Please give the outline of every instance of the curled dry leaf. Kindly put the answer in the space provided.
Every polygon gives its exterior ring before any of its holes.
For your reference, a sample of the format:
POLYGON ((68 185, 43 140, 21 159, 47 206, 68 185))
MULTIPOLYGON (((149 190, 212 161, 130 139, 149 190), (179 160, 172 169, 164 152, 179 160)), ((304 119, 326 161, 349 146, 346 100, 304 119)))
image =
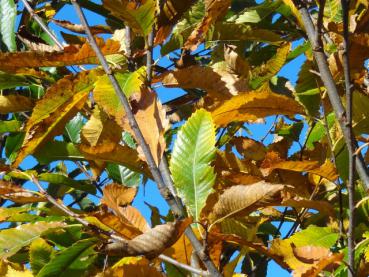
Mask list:
POLYGON ((228 217, 246 215, 255 210, 261 207, 277 205, 281 202, 282 198, 281 193, 286 187, 286 185, 280 184, 274 184, 263 181, 248 185, 237 185, 225 190, 219 197, 218 202, 214 205, 213 212, 209 216, 209 218, 212 223, 220 221, 228 217))
POLYGON ((336 215, 335 211, 333 207, 330 203, 326 201, 322 201, 305 199, 287 199, 283 201, 282 200, 281 206, 288 206, 293 207, 299 209, 304 208, 313 209, 318 211, 332 218, 336 218, 336 215))
MULTIPOLYGON (((65 47, 63 51, 51 52, 33 52, 29 51, 25 52, 12 52, 0 53, 0 70, 13 70, 24 67, 32 67, 63 66, 85 64, 97 64, 99 63, 95 53, 89 44, 86 43, 82 45, 70 45, 65 47)), ((100 38, 96 38, 98 44, 104 55, 117 54, 120 52, 120 43, 113 40, 108 40, 105 42, 100 38)))
POLYGON ((174 244, 179 238, 182 234, 185 228, 191 223, 191 219, 187 219, 183 220, 160 225, 153 228, 131 240, 123 242, 117 242, 106 245, 105 250, 108 254, 112 255, 127 256, 134 256, 143 255, 150 259, 154 258, 159 255, 167 248, 174 244))
POLYGON ((205 15, 201 22, 198 25, 192 32, 190 36, 185 43, 184 47, 189 50, 194 51, 203 40, 210 27, 214 23, 220 18, 225 15, 231 3, 231 0, 205 0, 205 15))
POLYGON ((20 95, 0 95, 0 114, 4 114, 20 112, 24 112, 29 111, 33 108, 35 103, 33 99, 32 98, 20 95))

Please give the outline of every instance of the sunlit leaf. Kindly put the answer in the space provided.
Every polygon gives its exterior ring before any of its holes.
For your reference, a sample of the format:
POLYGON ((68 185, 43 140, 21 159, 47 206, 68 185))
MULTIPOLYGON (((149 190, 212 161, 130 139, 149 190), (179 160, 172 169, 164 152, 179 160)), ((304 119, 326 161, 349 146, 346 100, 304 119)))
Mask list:
POLYGON ((49 262, 51 258, 51 256, 54 251, 53 247, 44 240, 45 239, 38 238, 31 243, 30 248, 29 254, 30 256, 30 263, 32 270, 32 272, 36 275, 41 269, 41 268, 49 262))
POLYGON ((230 100, 225 101, 218 107, 211 112, 215 123, 220 126, 224 126, 232 122, 254 121, 260 118, 273 115, 280 114, 288 115, 292 116, 296 114, 302 114, 303 112, 302 107, 293 99, 286 96, 273 93, 268 86, 264 88, 264 86, 256 91, 248 92, 232 97, 230 100))
POLYGON ((170 163, 170 169, 173 177, 174 183, 179 195, 185 204, 190 214, 197 220, 199 219, 200 211, 204 207, 207 196, 213 191, 212 187, 215 180, 214 170, 210 165, 214 158, 215 152, 215 130, 210 113, 202 109, 196 111, 188 120, 178 133, 173 149, 172 156, 170 163))
POLYGON ((96 253, 93 249, 97 241, 94 238, 81 240, 73 244, 72 246, 61 251, 57 254, 41 269, 37 275, 38 277, 59 276, 70 276, 71 273, 73 277, 74 276, 86 276, 88 267, 93 263, 96 257, 96 253))
POLYGON ((103 3, 104 7, 110 11, 113 15, 122 20, 135 31, 143 35, 147 35, 151 31, 154 20, 156 8, 156 2, 153 0, 144 0, 136 2, 132 2, 127 0, 104 0, 103 3))
POLYGON ((84 105, 87 99, 89 91, 92 89, 95 78, 95 74, 86 72, 82 72, 75 76, 67 76, 60 80, 55 84, 49 88, 43 98, 37 102, 31 116, 27 122, 25 129, 26 135, 25 139, 16 159, 13 164, 16 168, 27 155, 32 154, 43 144, 54 137, 54 136, 62 133, 65 125, 84 105))
POLYGON ((15 26, 17 14, 17 9, 15 4, 13 0, 1 0, 0 3, 0 37, 3 43, 7 46, 9 52, 10 51, 16 51, 17 48, 15 38, 15 26))
POLYGON ((0 257, 5 258, 9 257, 13 255, 23 247, 28 245, 34 240, 56 228, 61 228, 66 226, 63 222, 38 222, 33 224, 25 224, 21 225, 16 228, 7 229, 0 231, 0 257))
POLYGON ((20 95, 16 95, 12 94, 13 95, 6 95, 8 96, 0 95, 0 114, 4 114, 16 112, 24 112, 32 110, 32 109, 34 105, 34 101, 29 97, 24 96, 20 95))

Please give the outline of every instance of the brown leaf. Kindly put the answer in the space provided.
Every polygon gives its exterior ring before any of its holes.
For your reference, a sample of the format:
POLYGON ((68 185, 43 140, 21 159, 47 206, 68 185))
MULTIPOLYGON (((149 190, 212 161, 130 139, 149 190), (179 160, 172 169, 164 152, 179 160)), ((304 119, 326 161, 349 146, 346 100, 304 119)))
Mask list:
MULTIPOLYGON (((105 209, 101 209, 101 210, 90 215, 94 217, 95 217, 103 224, 115 231, 123 237, 127 239, 132 239, 142 234, 142 231, 127 221, 123 220, 119 217, 110 212, 105 209)), ((94 224, 93 220, 90 224, 94 224)))
MULTIPOLYGON (((23 52, 12 52, 0 53, 0 70, 5 69, 5 70, 14 69, 25 67, 53 67, 83 64, 99 64, 98 60, 94 51, 88 43, 81 45, 70 45, 65 47, 63 51, 51 52, 35 52, 31 51, 23 52)), ((116 54, 120 52, 120 43, 112 40, 107 40, 105 44, 102 38, 96 38, 98 44, 104 55, 116 54)))
POLYGON ((275 169, 279 169, 295 171, 300 172, 307 172, 318 175, 331 181, 334 181, 339 177, 333 164, 328 160, 322 165, 315 161, 284 161, 280 158, 279 162, 273 163, 269 161, 261 165, 263 174, 268 175, 275 169))
POLYGON ((321 259, 317 262, 312 265, 308 268, 300 268, 294 271, 293 274, 294 277, 315 277, 319 275, 323 270, 325 270, 332 265, 334 266, 338 266, 341 261, 342 261, 344 257, 344 253, 338 253, 332 254, 331 252, 331 255, 321 259))
POLYGON ((263 160, 265 158, 266 152, 265 146, 261 143, 252 139, 241 137, 233 137, 232 142, 235 146, 238 152, 245 157, 245 158, 250 159, 257 161, 263 160))
POLYGON ((255 91, 242 93, 242 94, 235 96, 228 100, 223 102, 219 107, 212 111, 212 115, 215 123, 220 126, 225 126, 232 122, 251 122, 267 116, 280 114, 293 116, 296 114, 304 114, 303 108, 293 99, 286 96, 271 92, 269 85, 265 85, 255 91))
MULTIPOLYGON (((66 20, 62 20, 52 19, 51 21, 56 24, 70 31, 78 33, 85 34, 85 32, 84 27, 80 24, 75 24, 71 22, 66 20)), ((108 26, 100 25, 96 25, 94 26, 90 26, 89 28, 93 35, 108 33, 112 33, 112 31, 110 27, 108 26)))
POLYGON ((159 255, 167 248, 174 244, 182 234, 185 228, 191 223, 191 219, 186 219, 186 220, 167 223, 167 224, 158 225, 143 234, 138 236, 131 240, 123 242, 119 242, 108 244, 105 249, 109 255, 129 256, 134 256, 143 255, 150 259, 154 258, 159 255))
POLYGON ((229 72, 231 72, 235 74, 244 78, 248 79, 249 75, 249 69, 250 71, 249 65, 246 59, 242 58, 236 51, 236 46, 230 45, 225 45, 224 48, 224 58, 229 72))
POLYGON ((201 22, 197 26, 192 32, 190 36, 185 43, 184 48, 193 51, 197 48, 199 44, 203 42, 204 38, 210 27, 214 23, 220 18, 225 15, 231 3, 231 0, 205 0, 205 15, 201 22))
POLYGON ((120 207, 118 216, 122 219, 120 220, 125 221, 132 225, 143 233, 144 233, 151 229, 146 220, 142 215, 139 210, 135 208, 132 206, 128 206, 124 207, 120 207))
POLYGON ((24 112, 32 110, 35 104, 33 99, 32 98, 20 95, 16 95, 12 94, 14 95, 0 95, 0 114, 4 114, 20 112, 24 112))
POLYGON ((136 195, 137 191, 137 188, 131 187, 127 187, 123 185, 113 183, 104 187, 103 192, 103 194, 102 203, 106 205, 113 210, 118 213, 120 208, 127 205, 131 204, 136 195))
POLYGON ((281 204, 281 206, 289 206, 300 209, 303 208, 313 209, 318 211, 330 217, 335 218, 336 214, 333 207, 329 202, 323 201, 314 200, 302 199, 285 199, 281 204))
MULTIPOLYGON (((164 137, 164 133, 170 122, 166 119, 166 113, 157 97, 156 93, 153 92, 146 88, 142 88, 137 100, 130 101, 133 108, 135 118, 144 137, 150 149, 156 163, 158 166, 165 149, 166 145, 164 137)), ((129 124, 128 120, 125 116, 121 125, 135 137, 135 135, 129 124)), ((139 146, 138 148, 139 154, 141 159, 146 160, 145 156, 139 146)))
POLYGON ((87 160, 97 160, 111 162, 123 165, 134 171, 143 173, 147 176, 150 176, 150 173, 145 163, 140 160, 138 156, 136 151, 125 145, 123 146, 109 140, 110 141, 103 141, 102 143, 95 146, 91 146, 83 144, 78 145, 79 150, 87 160))
POLYGON ((304 263, 308 263, 311 264, 316 262, 329 256, 331 253, 329 249, 325 247, 311 246, 307 246, 297 247, 293 244, 291 244, 293 251, 294 256, 299 260, 304 263))
POLYGON ((277 205, 282 201, 281 193, 286 187, 285 185, 268 183, 264 181, 260 181, 260 182, 248 185, 239 185, 233 186, 225 190, 223 194, 221 194, 218 201, 214 206, 213 211, 209 217, 210 221, 214 223, 229 217, 246 215, 255 210, 261 207, 277 205))
POLYGON ((247 79, 238 77, 238 76, 225 70, 220 68, 216 68, 200 66, 195 65, 181 69, 175 70, 166 74, 162 78, 162 82, 165 87, 180 87, 184 89, 196 88, 204 90, 208 93, 208 96, 217 100, 224 100, 228 99, 232 96, 248 90, 248 86, 247 79))

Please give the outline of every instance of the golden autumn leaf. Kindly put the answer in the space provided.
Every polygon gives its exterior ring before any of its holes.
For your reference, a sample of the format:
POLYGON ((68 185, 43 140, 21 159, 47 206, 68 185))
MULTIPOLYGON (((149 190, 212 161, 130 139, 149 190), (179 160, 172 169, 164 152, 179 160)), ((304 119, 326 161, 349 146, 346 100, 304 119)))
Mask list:
POLYGON ((139 230, 143 233, 144 233, 151 229, 146 220, 142 215, 139 210, 132 206, 128 206, 124 207, 120 207, 118 216, 122 219, 120 220, 125 221, 127 222, 139 230))
POLYGON ((335 181, 338 177, 336 170, 333 164, 328 159, 322 166, 316 161, 288 161, 280 160, 272 164, 271 161, 266 162, 261 165, 263 174, 268 175, 275 169, 280 169, 301 172, 307 172, 318 175, 331 181, 335 181))
MULTIPOLYGON (((166 117, 166 113, 155 92, 145 88, 142 88, 138 98, 130 102, 134 111, 134 115, 140 129, 152 154, 157 165, 159 165, 166 146, 164 135, 169 123, 168 119, 166 117)), ((133 137, 137 137, 131 128, 126 117, 122 118, 122 119, 122 125, 124 129, 131 133, 133 137)), ((140 145, 138 148, 139 155, 142 160, 146 160, 145 156, 142 151, 140 145)))
POLYGON ((133 149, 126 145, 123 146, 109 140, 101 143, 95 146, 91 146, 84 144, 79 144, 78 149, 83 155, 87 160, 96 160, 116 163, 125 166, 134 171, 142 172, 148 176, 150 176, 150 173, 145 163, 140 160, 138 156, 137 151, 133 149))
POLYGON ((105 251, 111 255, 128 256, 132 256, 143 255, 150 259, 154 258, 163 252, 167 248, 174 244, 179 238, 182 234, 185 228, 191 223, 191 219, 187 218, 187 219, 155 226, 155 227, 140 235, 131 240, 122 242, 116 242, 106 245, 105 251))
POLYGON ((117 131, 121 128, 112 120, 108 117, 109 116, 96 105, 88 122, 82 127, 81 132, 81 137, 82 143, 88 144, 91 146, 95 146, 101 143, 105 140, 111 141, 117 143, 121 140, 121 133, 117 131))
MULTIPOLYGON (((0 53, 0 69, 9 70, 13 70, 18 68, 27 67, 65 66, 71 65, 90 64, 97 64, 99 63, 95 53, 89 44, 86 43, 82 45, 74 45, 66 46, 63 51, 51 52, 38 52, 34 51, 20 52, 12 52, 0 53)), ((107 40, 105 43, 102 38, 97 38, 97 42, 104 55, 119 54, 120 43, 113 40, 107 40)))
POLYGON ((311 264, 329 256, 331 254, 330 250, 324 247, 314 246, 307 246, 297 247, 293 244, 291 244, 293 250, 293 254, 294 254, 296 258, 305 263, 309 263, 311 264))
POLYGON ((194 51, 203 40, 210 27, 214 23, 220 18, 225 15, 231 3, 231 0, 205 0, 205 15, 201 22, 199 23, 188 38, 184 46, 187 49, 194 51))
POLYGON ((164 275, 157 270, 153 265, 151 265, 149 260, 143 257, 128 257, 122 259, 116 264, 100 273, 94 276, 97 277, 112 277, 133 276, 131 277, 137 276, 137 277, 141 276, 160 277, 164 277, 164 275))
POLYGON ((86 219, 89 223, 98 227, 102 229, 108 228, 116 232, 124 238, 128 239, 132 239, 139 235, 143 232, 129 222, 125 220, 123 220, 119 217, 112 213, 106 209, 102 208, 100 210, 89 215, 86 219))
POLYGON ((31 111, 34 106, 35 102, 32 98, 20 95, 16 95, 12 94, 13 95, 0 95, 0 114, 3 114, 20 112, 31 111))
MULTIPOLYGON (((337 267, 343 259, 345 254, 341 253, 329 253, 331 254, 327 256, 322 258, 317 262, 311 265, 307 268, 299 268, 294 271, 293 274, 294 277, 314 277, 319 276, 319 272, 320 273, 333 265, 333 266, 337 267)), ((334 269, 334 267, 330 269, 334 269)))
MULTIPOLYGON (((69 21, 65 20, 58 20, 54 18, 51 21, 56 24, 70 31, 83 34, 85 33, 84 27, 80 24, 75 24, 69 21)), ((100 25, 96 25, 94 26, 90 26, 91 33, 94 35, 99 34, 108 33, 112 33, 112 29, 108 26, 100 25)))
POLYGON ((137 192, 137 188, 133 187, 127 187, 123 185, 113 183, 104 187, 103 192, 103 194, 102 203, 106 205, 110 208, 116 212, 118 212, 120 207, 123 207, 127 205, 131 204, 135 197, 137 192))
POLYGON ((229 217, 246 215, 260 207, 278 205, 282 199, 281 194, 286 187, 284 184, 274 184, 262 181, 256 183, 248 185, 239 185, 233 186, 225 190, 219 197, 218 202, 214 205, 212 213, 208 216, 212 223, 221 221, 229 217))
POLYGON ((304 199, 287 199, 283 201, 282 200, 281 206, 288 206, 293 207, 299 209, 305 208, 309 209, 313 209, 318 211, 332 218, 336 218, 336 214, 334 208, 329 202, 325 201, 314 200, 304 199))
POLYGON ((270 90, 269 85, 265 85, 256 91, 247 92, 243 93, 223 102, 219 107, 212 111, 212 115, 215 123, 220 126, 225 126, 232 122, 251 122, 263 117, 281 114, 291 116, 298 114, 304 114, 303 108, 293 99, 286 96, 274 93, 270 90))
POLYGON ((95 80, 96 76, 94 71, 90 72, 82 72, 75 76, 69 75, 61 79, 49 88, 43 98, 36 103, 31 116, 26 123, 25 130, 26 135, 22 146, 13 164, 13 167, 17 167, 25 157, 35 152, 44 143, 63 132, 65 124, 85 105, 86 100, 95 80))

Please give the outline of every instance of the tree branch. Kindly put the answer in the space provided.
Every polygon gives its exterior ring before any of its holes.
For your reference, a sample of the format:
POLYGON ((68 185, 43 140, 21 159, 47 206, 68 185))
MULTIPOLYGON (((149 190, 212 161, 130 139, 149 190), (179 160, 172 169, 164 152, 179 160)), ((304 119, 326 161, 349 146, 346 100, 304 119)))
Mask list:
MULTIPOLYGON (((71 0, 72 3, 81 22, 84 27, 87 38, 91 46, 95 52, 116 93, 125 111, 129 123, 134 133, 138 143, 140 145, 145 156, 150 170, 153 177, 158 186, 160 193, 169 204, 175 216, 180 217, 184 215, 183 211, 173 196, 164 182, 161 173, 156 165, 152 154, 139 127, 131 109, 130 104, 127 98, 120 87, 104 56, 98 46, 89 28, 87 21, 83 12, 76 0, 71 0)), ((209 257, 205 253, 201 244, 197 239, 191 228, 186 228, 185 233, 191 242, 199 257, 205 265, 212 276, 221 276, 221 275, 209 257)))
POLYGON ((349 205, 349 212, 348 243, 348 260, 349 266, 353 272, 349 271, 348 277, 352 277, 355 276, 355 239, 354 235, 355 221, 355 178, 354 174, 355 164, 355 151, 353 141, 354 137, 352 127, 352 96, 350 72, 349 49, 349 6, 350 0, 341 0, 341 2, 343 13, 343 38, 344 36, 343 45, 343 67, 345 82, 346 104, 346 110, 348 134, 349 138, 347 145, 349 156, 348 154, 349 164, 349 175, 347 183, 348 196, 349 200, 348 207, 349 205))
MULTIPOLYGON (((312 46, 313 52, 320 74, 320 76, 327 90, 328 95, 336 116, 336 118, 339 122, 347 148, 354 144, 354 149, 357 149, 357 142, 351 135, 350 128, 351 128, 347 120, 347 116, 344 108, 341 102, 338 91, 328 65, 323 49, 320 49, 319 45, 316 45, 316 33, 314 25, 310 17, 310 15, 305 4, 300 0, 294 0, 294 3, 297 7, 300 13, 310 42, 312 46)), ((362 155, 355 155, 355 167, 357 172, 364 184, 367 190, 369 189, 369 174, 364 160, 362 155)))

